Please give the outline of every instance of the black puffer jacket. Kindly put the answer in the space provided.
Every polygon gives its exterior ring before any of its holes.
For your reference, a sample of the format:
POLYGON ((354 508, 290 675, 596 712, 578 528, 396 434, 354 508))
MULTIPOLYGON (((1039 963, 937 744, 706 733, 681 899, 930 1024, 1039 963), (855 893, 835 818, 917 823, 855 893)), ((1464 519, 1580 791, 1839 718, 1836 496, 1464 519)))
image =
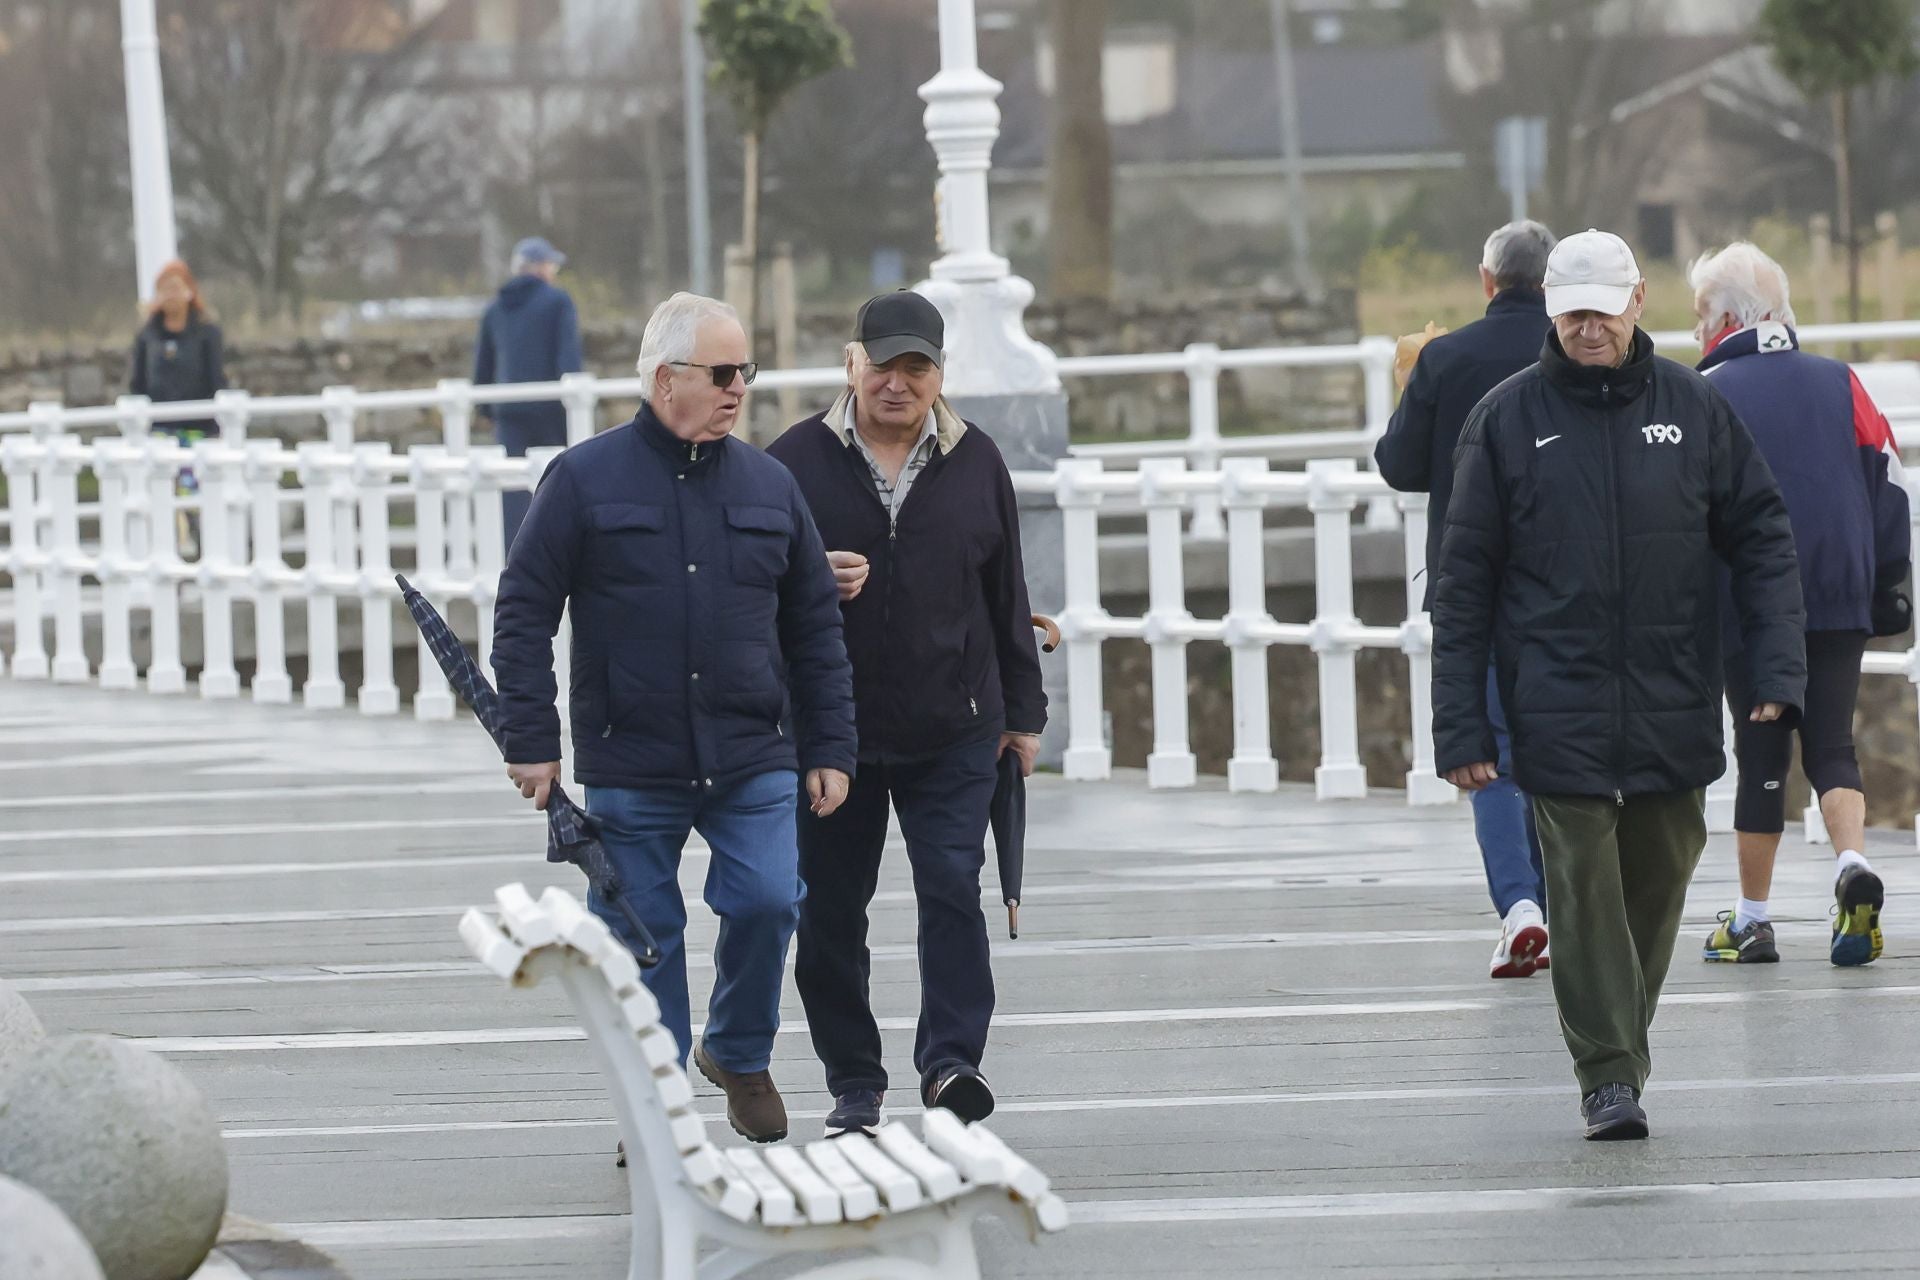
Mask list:
POLYGON ((1619 369, 1575 365, 1549 333, 1540 363, 1501 383, 1477 406, 1462 436, 1434 596, 1434 727, 1438 772, 1497 758, 1484 698, 1490 648, 1513 741, 1514 779, 1529 793, 1617 796, 1702 788, 1724 771, 1716 572, 1729 565, 1742 636, 1752 659, 1757 700, 1800 708, 1805 687, 1804 614, 1791 528, 1775 478, 1727 401, 1692 369, 1653 355, 1651 339, 1636 329, 1629 358, 1619 369))

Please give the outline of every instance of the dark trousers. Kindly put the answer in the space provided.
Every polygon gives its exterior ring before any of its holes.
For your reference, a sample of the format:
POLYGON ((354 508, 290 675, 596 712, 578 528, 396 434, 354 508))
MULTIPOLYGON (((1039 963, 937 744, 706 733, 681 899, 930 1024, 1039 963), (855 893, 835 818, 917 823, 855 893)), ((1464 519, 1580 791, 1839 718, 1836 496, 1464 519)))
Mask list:
POLYGON ((816 1053, 823 1063, 830 1093, 888 1087, 880 1035, 869 1003, 868 907, 874 894, 892 805, 906 843, 918 907, 918 955, 922 996, 913 1063, 923 1079, 939 1067, 960 1063, 979 1066, 994 1005, 994 990, 980 884, 991 800, 996 785, 997 738, 950 750, 931 760, 908 765, 862 762, 843 806, 829 818, 815 818, 801 801, 798 831, 801 875, 807 886, 798 927, 796 977, 816 1053))
POLYGON ((1758 723, 1749 719, 1756 701, 1743 653, 1728 654, 1726 665, 1727 700, 1733 716, 1738 778, 1735 808, 1735 830, 1742 833, 1781 834, 1785 825, 1785 786, 1795 734, 1800 738, 1802 765, 1817 798, 1834 789, 1863 790, 1853 737, 1853 723, 1867 636, 1863 631, 1809 631, 1805 635, 1808 678, 1802 714, 1797 721, 1787 718, 1758 723))
POLYGON ((1536 795, 1533 799, 1553 914, 1551 976, 1561 1027, 1583 1095, 1606 1083, 1623 1083, 1641 1091, 1650 1071, 1649 1031, 1672 956, 1689 882, 1706 842, 1703 790, 1630 796, 1625 799, 1536 795))
MULTIPOLYGON (((553 412, 529 419, 510 412, 507 405, 495 410, 494 429, 497 442, 505 448, 509 456, 522 457, 533 447, 564 447, 568 441, 564 413, 556 405, 553 412)), ((513 489, 501 493, 506 550, 510 552, 516 535, 530 506, 531 490, 513 489)))

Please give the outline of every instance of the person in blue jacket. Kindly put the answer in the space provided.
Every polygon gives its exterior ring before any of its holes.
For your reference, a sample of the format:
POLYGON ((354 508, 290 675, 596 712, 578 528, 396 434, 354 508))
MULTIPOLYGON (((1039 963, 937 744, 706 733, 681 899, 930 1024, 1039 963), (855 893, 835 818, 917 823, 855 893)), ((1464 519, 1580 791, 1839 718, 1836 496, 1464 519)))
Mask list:
MULTIPOLYGON (((1401 338, 1395 374, 1411 354, 1412 363, 1399 404, 1374 452, 1379 473, 1396 491, 1429 493, 1426 603, 1431 609, 1434 577, 1452 493, 1454 454, 1468 416, 1485 395, 1514 374, 1537 363, 1550 327, 1543 288, 1548 257, 1557 240, 1549 229, 1537 222, 1523 219, 1497 228, 1485 241, 1478 278, 1488 302, 1484 318, 1422 342, 1422 334, 1401 338)), ((1503 925, 1488 967, 1492 979, 1527 977, 1549 967, 1545 875, 1530 800, 1513 779, 1510 735, 1490 666, 1487 681, 1488 708, 1496 741, 1498 777, 1470 795, 1476 833, 1492 903, 1503 925)))
MULTIPOLYGON (((756 369, 732 307, 683 292, 662 303, 646 325, 637 369, 648 394, 633 421, 569 448, 545 471, 500 580, 492 660, 499 688, 509 777, 541 808, 562 766, 552 645, 564 608, 571 618, 570 714, 576 775, 622 884, 665 958, 643 976, 684 1056, 727 1094, 729 1122, 750 1141, 774 1142, 787 1134, 787 1114, 767 1069, 779 1020, 785 957, 804 892, 798 870, 795 811, 802 778, 810 812, 825 817, 844 801, 857 758, 852 685, 834 573, 801 491, 786 468, 732 435, 756 369), (692 1043, 683 935, 687 914, 676 876, 689 831, 698 831, 711 849, 704 898, 720 919, 708 1020, 699 1044, 692 1043)), ((593 894, 588 905, 637 951, 620 914, 593 894)))
MULTIPOLYGON (((583 368, 577 311, 571 296, 554 282, 567 257, 542 237, 522 239, 513 250, 509 276, 484 314, 476 341, 473 381, 476 385, 553 381, 583 368)), ((566 413, 559 400, 501 405, 482 410, 493 420, 496 439, 511 456, 524 456, 530 447, 563 447, 567 442, 566 413)), ((530 495, 522 489, 502 493, 506 545, 510 548, 527 511, 530 495)))
MULTIPOLYGON (((1902 591, 1911 565, 1909 504, 1890 427, 1847 364, 1800 350, 1785 270, 1753 244, 1738 242, 1695 261, 1689 275, 1704 355, 1699 367, 1739 414, 1778 480, 1793 528, 1806 610, 1807 691, 1804 713, 1797 727, 1803 763, 1837 856, 1830 958, 1834 965, 1866 965, 1882 953, 1883 882, 1864 857, 1865 800, 1851 732, 1863 653, 1869 636, 1902 634, 1910 625, 1910 607, 1902 591)), ((1705 960, 1747 963, 1778 961, 1768 902, 1774 862, 1785 823, 1785 782, 1796 727, 1785 722, 1755 723, 1736 716, 1737 790, 1735 812, 1741 898, 1705 943, 1705 960)), ((1725 678, 1729 698, 1738 708, 1751 684, 1745 654, 1729 628, 1725 678)))

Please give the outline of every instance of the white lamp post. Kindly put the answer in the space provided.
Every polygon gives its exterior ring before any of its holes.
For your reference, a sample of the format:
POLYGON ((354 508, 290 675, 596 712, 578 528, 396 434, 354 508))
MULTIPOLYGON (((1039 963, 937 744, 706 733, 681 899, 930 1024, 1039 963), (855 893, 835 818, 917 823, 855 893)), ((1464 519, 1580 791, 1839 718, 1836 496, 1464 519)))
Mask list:
POLYGON ((1053 353, 1026 335, 1022 315, 1035 294, 1031 284, 1011 274, 1006 260, 992 251, 988 205, 988 172, 1001 118, 995 102, 1003 87, 978 66, 974 0, 939 0, 940 71, 918 91, 927 105, 923 120, 941 172, 937 195, 943 256, 931 265, 931 278, 918 288, 938 306, 947 320, 949 357, 946 379, 948 393, 963 396, 1056 393, 1061 389, 1053 353))
POLYGON ((170 168, 153 0, 121 0, 124 66, 136 250, 136 297, 145 299, 162 264, 178 256, 170 168))

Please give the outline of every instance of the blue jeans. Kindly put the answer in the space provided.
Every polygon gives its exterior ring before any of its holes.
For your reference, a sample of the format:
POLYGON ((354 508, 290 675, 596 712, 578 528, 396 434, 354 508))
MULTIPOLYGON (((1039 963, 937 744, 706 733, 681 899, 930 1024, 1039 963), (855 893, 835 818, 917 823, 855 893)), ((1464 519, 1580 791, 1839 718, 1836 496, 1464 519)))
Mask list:
POLYGON ((1479 791, 1470 793, 1476 832, 1492 901, 1502 918, 1520 900, 1530 900, 1545 909, 1546 897, 1541 853, 1530 799, 1512 779, 1511 740, 1494 673, 1489 669, 1487 698, 1488 714, 1496 741, 1498 780, 1479 791))
MULTIPOLYGON (((715 979, 703 1041, 714 1063, 731 1072, 744 1073, 767 1069, 778 1025, 786 952, 805 890, 799 878, 795 825, 798 774, 788 769, 748 777, 723 790, 666 787, 645 789, 586 787, 586 807, 601 825, 603 841, 627 896, 661 949, 661 964, 643 972, 643 980, 660 1005, 663 1024, 675 1035, 684 1064, 692 1047, 684 942, 686 910, 677 875, 682 849, 691 831, 698 831, 712 849, 703 898, 721 920, 715 950, 715 979)), ((593 891, 588 906, 634 951, 639 949, 618 912, 593 891)))

